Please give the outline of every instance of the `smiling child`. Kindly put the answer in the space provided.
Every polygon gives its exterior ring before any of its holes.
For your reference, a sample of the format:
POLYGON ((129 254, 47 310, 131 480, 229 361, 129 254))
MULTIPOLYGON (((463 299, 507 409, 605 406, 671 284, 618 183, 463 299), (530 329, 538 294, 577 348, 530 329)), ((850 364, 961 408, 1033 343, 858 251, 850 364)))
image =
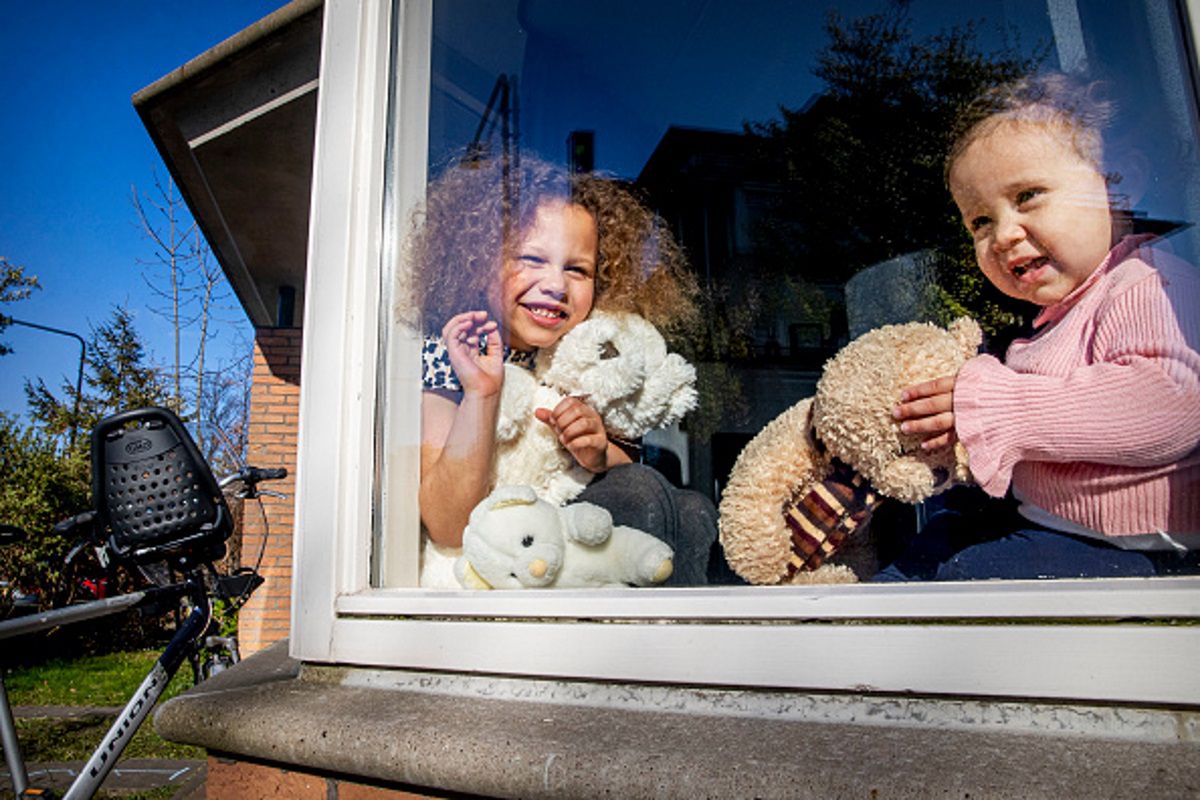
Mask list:
POLYGON ((974 245, 978 265, 989 281, 1004 293, 1040 306, 1033 336, 1013 342, 1003 363, 988 354, 969 360, 958 374, 906 388, 894 413, 905 431, 925 434, 924 447, 945 447, 959 439, 968 451, 972 476, 989 495, 1013 500, 1008 518, 936 516, 904 555, 878 576, 879 580, 1060 577, 1146 575, 1196 570, 1200 531, 1200 285, 1194 268, 1167 253, 1150 236, 1131 236, 1110 206, 1101 132, 1109 114, 1107 104, 1094 99, 1095 89, 1061 75, 1047 75, 995 89, 968 108, 947 161, 947 183, 974 245))
MULTIPOLYGON (((617 181, 590 174, 573 174, 524 153, 519 160, 471 159, 447 168, 432 184, 414 239, 412 262, 427 331, 424 353, 420 497, 421 519, 428 539, 442 548, 458 548, 470 512, 493 488, 497 420, 506 361, 532 368, 539 349, 551 346, 597 309, 634 312, 667 333, 695 318, 695 285, 680 249, 660 220, 617 181)), ((675 551, 674 585, 704 583, 716 538, 716 509, 705 496, 675 488, 654 469, 634 462, 637 445, 610 438, 599 415, 580 398, 566 397, 552 409, 536 409, 537 419, 554 429, 561 444, 582 467, 598 476, 578 499, 608 508, 616 524, 637 527, 666 541, 675 551)))

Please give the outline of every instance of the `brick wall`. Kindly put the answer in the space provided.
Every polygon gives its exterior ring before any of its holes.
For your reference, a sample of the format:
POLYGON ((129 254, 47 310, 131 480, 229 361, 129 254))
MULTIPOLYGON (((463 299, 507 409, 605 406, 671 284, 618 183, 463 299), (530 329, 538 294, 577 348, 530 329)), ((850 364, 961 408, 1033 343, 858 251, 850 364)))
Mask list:
POLYGON ((429 795, 405 787, 383 783, 366 783, 360 778, 324 773, 309 772, 218 756, 210 755, 207 762, 206 796, 208 800, 263 800, 267 798, 285 800, 432 800, 446 795, 429 795))
POLYGON ((256 503, 246 503, 243 514, 242 564, 253 566, 265 542, 260 570, 265 581, 239 614, 239 641, 243 655, 254 653, 289 635, 293 531, 295 499, 294 489, 300 380, 301 330, 293 328, 261 328, 256 333, 249 436, 249 463, 263 468, 286 467, 289 473, 287 479, 272 482, 268 487, 286 493, 287 499, 264 497, 261 511, 256 503))

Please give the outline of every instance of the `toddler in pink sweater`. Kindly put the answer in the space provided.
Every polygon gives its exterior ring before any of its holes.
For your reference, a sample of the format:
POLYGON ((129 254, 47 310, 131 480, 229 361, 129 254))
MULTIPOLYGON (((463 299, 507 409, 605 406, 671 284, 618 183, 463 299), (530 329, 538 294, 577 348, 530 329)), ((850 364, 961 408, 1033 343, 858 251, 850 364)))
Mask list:
POLYGON ((1110 205, 1099 130, 1108 109, 1063 75, 1024 80, 988 93, 970 108, 947 160, 947 183, 974 243, 977 262, 987 279, 1005 294, 1040 306, 1032 336, 1012 343, 1003 362, 986 354, 968 361, 958 374, 906 388, 894 413, 904 430, 924 434, 926 449, 964 443, 974 479, 990 497, 1009 497, 1000 515, 951 513, 933 520, 878 580, 1065 577, 1147 575, 1197 571, 1200 528, 1200 281, 1194 268, 1156 247, 1153 236, 1131 236, 1110 205))

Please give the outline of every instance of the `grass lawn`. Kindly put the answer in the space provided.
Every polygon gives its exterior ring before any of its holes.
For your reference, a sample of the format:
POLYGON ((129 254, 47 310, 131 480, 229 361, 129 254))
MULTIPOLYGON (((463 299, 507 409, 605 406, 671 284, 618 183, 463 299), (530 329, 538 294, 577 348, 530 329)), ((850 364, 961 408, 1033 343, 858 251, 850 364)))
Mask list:
MULTIPOLYGON (((15 669, 4 678, 11 705, 118 706, 123 706, 141 682, 160 653, 156 651, 134 651, 73 659, 55 659, 35 667, 15 669)), ((163 701, 191 686, 190 666, 184 663, 164 693, 163 701)))
MULTIPOLYGON (((12 706, 30 705, 122 707, 139 685, 158 655, 156 651, 138 651, 67 660, 55 660, 39 666, 14 670, 6 675, 5 681, 10 702, 12 706)), ((29 764, 57 761, 86 760, 115 720, 115 715, 88 714, 67 719, 27 718, 16 720, 22 753, 29 764)), ((123 757, 140 758, 204 758, 203 749, 166 741, 156 736, 148 719, 126 748, 123 757)), ((164 700, 188 688, 192 682, 190 670, 185 663, 162 696, 164 700)))

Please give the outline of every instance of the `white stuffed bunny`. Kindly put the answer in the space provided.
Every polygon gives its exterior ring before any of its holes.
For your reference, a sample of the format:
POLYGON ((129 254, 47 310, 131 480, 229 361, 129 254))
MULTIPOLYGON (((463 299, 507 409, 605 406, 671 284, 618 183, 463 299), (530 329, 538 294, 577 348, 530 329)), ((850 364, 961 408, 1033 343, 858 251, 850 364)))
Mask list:
POLYGON ((529 486, 499 487, 473 510, 463 538, 463 554, 456 562, 454 572, 463 587, 475 589, 629 586, 649 586, 665 582, 673 571, 673 552, 667 544, 644 532, 627 526, 614 526, 608 510, 583 502, 558 508, 539 498, 529 486))

